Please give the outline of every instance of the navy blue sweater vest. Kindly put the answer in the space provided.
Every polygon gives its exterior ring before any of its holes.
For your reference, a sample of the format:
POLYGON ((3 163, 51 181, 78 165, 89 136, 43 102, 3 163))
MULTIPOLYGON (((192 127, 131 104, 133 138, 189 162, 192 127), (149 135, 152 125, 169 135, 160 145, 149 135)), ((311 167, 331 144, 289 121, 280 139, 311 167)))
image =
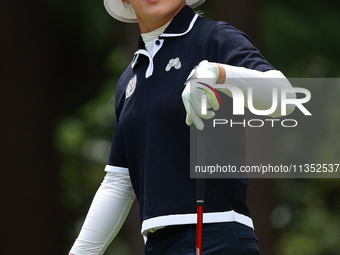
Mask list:
MULTIPOLYGON (((189 6, 185 6, 177 15, 166 30, 164 34, 173 36, 159 36, 160 41, 164 39, 162 47, 153 58, 154 69, 152 75, 146 79, 145 74, 150 62, 147 56, 139 54, 137 60, 125 70, 118 83, 116 90, 116 119, 112 145, 108 165, 128 168, 135 193, 140 203, 140 209, 141 221, 167 215, 190 214, 196 212, 196 179, 190 179, 190 129, 185 122, 186 115, 181 96, 185 82, 192 69, 203 60, 243 67, 260 71, 267 71, 273 68, 250 42, 246 35, 225 22, 217 22, 200 17, 195 21, 194 25, 190 30, 190 24, 196 15, 189 6), (181 63, 176 66, 168 66, 172 59, 177 59, 181 63)), ((246 202, 247 179, 206 179, 206 195, 205 212, 219 212, 234 211, 240 214, 250 217, 246 202)), ((244 127, 230 129, 224 136, 214 136, 208 145, 213 149, 214 144, 220 143, 227 144, 230 148, 227 155, 220 155, 216 152, 216 158, 211 160, 216 164, 241 166, 245 164, 245 134, 244 127)), ((223 104, 229 105, 232 110, 232 98, 220 93, 223 104)), ((235 118, 229 110, 229 116, 223 115, 223 119, 228 118, 235 118)), ((144 49, 144 43, 140 38, 139 49, 144 49)), ((219 111, 215 117, 219 118, 219 111)))

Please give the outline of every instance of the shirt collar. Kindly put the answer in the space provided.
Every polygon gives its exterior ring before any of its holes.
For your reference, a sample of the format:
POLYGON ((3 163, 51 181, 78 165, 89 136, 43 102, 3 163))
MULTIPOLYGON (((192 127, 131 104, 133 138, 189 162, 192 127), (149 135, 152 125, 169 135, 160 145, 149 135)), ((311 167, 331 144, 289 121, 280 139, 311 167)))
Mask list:
MULTIPOLYGON (((199 15, 195 13, 189 6, 184 6, 180 11, 173 19, 169 25, 164 32, 164 33, 159 36, 159 43, 157 51, 162 47, 165 38, 182 36, 190 32, 194 25, 199 15)), ((134 68, 137 62, 140 54, 145 55, 149 60, 149 64, 145 74, 145 78, 150 77, 153 73, 154 67, 153 60, 153 56, 150 55, 148 51, 145 50, 145 45, 143 40, 141 36, 139 38, 139 50, 134 54, 134 58, 130 67, 134 68)), ((158 52, 155 53, 154 55, 158 52)))
MULTIPOLYGON (((173 19, 169 25, 164 32, 164 33, 159 36, 159 38, 177 37, 182 36, 190 32, 196 21, 198 17, 198 16, 190 7, 186 5, 179 12, 173 19)), ((140 35, 138 46, 139 49, 145 49, 145 45, 140 35)))
POLYGON ((184 35, 188 33, 192 28, 194 24, 198 17, 198 16, 190 7, 186 5, 186 6, 182 8, 180 12, 176 15, 163 34, 160 35, 160 38, 165 37, 176 37, 184 35))

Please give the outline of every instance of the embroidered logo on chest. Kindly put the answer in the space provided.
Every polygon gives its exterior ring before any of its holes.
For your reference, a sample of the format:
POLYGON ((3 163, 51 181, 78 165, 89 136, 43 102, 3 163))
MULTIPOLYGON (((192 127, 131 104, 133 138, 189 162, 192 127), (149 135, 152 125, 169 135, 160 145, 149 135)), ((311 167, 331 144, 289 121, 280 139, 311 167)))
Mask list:
POLYGON ((170 59, 170 60, 165 69, 167 72, 170 71, 170 70, 173 66, 176 69, 180 69, 181 67, 181 63, 179 58, 178 57, 174 59, 170 59))
POLYGON ((137 75, 135 75, 129 82, 127 87, 126 90, 126 99, 130 97, 134 92, 136 87, 137 81, 137 75))

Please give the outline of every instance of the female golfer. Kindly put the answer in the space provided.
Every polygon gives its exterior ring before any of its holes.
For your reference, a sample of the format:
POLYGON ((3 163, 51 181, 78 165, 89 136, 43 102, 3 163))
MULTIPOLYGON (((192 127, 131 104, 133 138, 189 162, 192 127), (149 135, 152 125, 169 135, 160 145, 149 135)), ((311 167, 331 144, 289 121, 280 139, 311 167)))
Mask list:
MULTIPOLYGON (((105 169, 107 173, 95 196, 81 231, 69 254, 82 255, 102 254, 118 232, 127 215, 136 196, 140 204, 141 232, 146 243, 145 255, 175 255, 179 254, 194 255, 196 243, 196 180, 190 178, 190 124, 200 130, 211 127, 207 121, 213 117, 238 121, 238 117, 232 115, 233 100, 231 91, 223 88, 218 91, 221 101, 217 100, 214 88, 215 83, 232 84, 241 90, 247 97, 246 80, 257 80, 257 78, 281 78, 279 79, 264 79, 259 83, 254 82, 251 86, 260 88, 261 92, 252 94, 253 105, 260 105, 267 109, 271 108, 273 87, 289 87, 290 85, 281 72, 275 70, 249 41, 246 35, 225 22, 216 22, 199 16, 191 9, 202 4, 205 0, 105 0, 105 6, 110 15, 123 22, 138 22, 141 32, 137 50, 131 62, 120 78, 116 90, 116 119, 109 161, 105 169), (208 92, 207 103, 203 105, 206 109, 213 108, 206 112, 202 111, 201 95, 208 92), (229 111, 220 113, 220 101, 229 111)), ((253 231, 253 224, 246 202, 247 179, 240 178, 206 179, 206 196, 204 212, 203 245, 203 254, 215 255, 228 254, 259 254, 257 239, 253 231)), ((245 164, 245 134, 243 125, 224 127, 226 132, 213 132, 207 144, 207 151, 214 151, 211 162, 221 164, 225 163, 238 167, 245 164), (218 145, 227 148, 227 153, 214 149, 218 145)), ((275 116, 280 112, 279 107, 270 115, 275 116)))

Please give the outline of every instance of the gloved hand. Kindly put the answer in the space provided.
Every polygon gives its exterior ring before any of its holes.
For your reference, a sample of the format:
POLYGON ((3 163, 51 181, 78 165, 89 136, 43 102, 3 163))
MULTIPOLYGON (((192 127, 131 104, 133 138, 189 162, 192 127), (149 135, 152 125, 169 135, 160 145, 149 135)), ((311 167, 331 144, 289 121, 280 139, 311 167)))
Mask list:
POLYGON ((215 94, 216 92, 214 89, 216 83, 219 77, 219 69, 217 64, 209 62, 205 60, 199 63, 199 65, 194 68, 187 79, 185 84, 185 88, 182 94, 182 99, 187 113, 186 118, 186 123, 190 126, 193 122, 198 130, 202 130, 204 126, 202 119, 209 119, 215 116, 214 110, 215 111, 219 109, 219 103, 217 98, 215 94), (209 110, 211 111, 206 110, 206 114, 202 114, 202 94, 206 94, 207 104, 206 109, 213 108, 214 111, 209 110))

